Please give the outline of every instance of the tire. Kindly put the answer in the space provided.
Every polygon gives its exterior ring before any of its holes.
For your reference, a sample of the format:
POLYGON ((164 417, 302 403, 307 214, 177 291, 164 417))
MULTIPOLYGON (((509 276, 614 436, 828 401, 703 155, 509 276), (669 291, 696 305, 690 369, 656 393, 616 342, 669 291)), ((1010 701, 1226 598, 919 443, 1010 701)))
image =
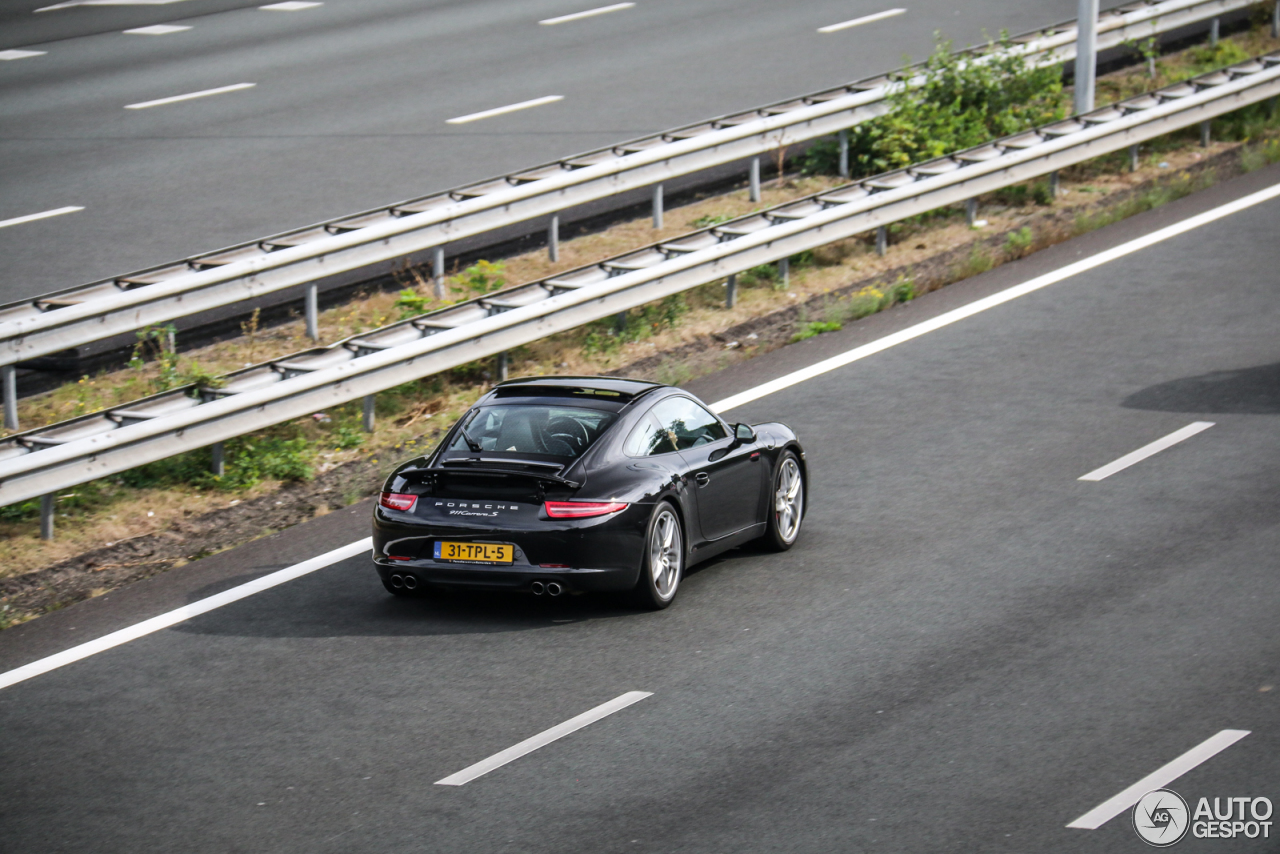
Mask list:
POLYGON ((770 504, 768 509, 767 532, 761 539, 767 547, 776 551, 785 551, 790 549, 798 539, 805 509, 805 494, 804 471, 793 451, 785 451, 780 457, 774 473, 769 494, 770 504))
POLYGON ((683 572, 685 561, 683 535, 678 514, 670 502, 662 501, 655 507, 647 528, 640 577, 633 592, 633 599, 639 606, 652 610, 665 609, 674 601, 683 572))

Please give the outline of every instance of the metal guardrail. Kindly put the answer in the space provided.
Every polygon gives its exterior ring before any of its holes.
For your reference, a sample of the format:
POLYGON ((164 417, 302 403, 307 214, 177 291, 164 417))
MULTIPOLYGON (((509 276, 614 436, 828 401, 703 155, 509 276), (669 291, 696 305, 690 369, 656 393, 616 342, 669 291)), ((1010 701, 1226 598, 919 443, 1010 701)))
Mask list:
POLYGON ((904 169, 868 178, 544 280, 515 288, 229 375, 225 385, 216 389, 179 389, 0 441, 0 506, 29 499, 277 424, 461 365, 763 264, 1073 165, 1280 95, 1279 51, 1084 114, 904 169))
MULTIPOLYGON (((886 97, 900 84, 885 75, 601 149, 497 178, 349 216, 0 307, 0 372, 4 373, 6 405, 16 400, 13 364, 280 291, 435 250, 437 280, 443 273, 442 247, 452 242, 565 210, 623 192, 661 184, 674 178, 759 156, 776 149, 838 132, 887 111, 886 97)), ((1098 27, 1098 50, 1200 22, 1256 4, 1258 0, 1145 0, 1102 14, 1098 27)), ((1037 62, 1054 63, 1074 57, 1076 30, 1072 22, 1013 38, 1014 50, 1035 57, 1037 62)), ((314 329, 315 287, 307 295, 309 326, 314 329)), ((17 426, 14 406, 7 408, 13 428, 17 426)))

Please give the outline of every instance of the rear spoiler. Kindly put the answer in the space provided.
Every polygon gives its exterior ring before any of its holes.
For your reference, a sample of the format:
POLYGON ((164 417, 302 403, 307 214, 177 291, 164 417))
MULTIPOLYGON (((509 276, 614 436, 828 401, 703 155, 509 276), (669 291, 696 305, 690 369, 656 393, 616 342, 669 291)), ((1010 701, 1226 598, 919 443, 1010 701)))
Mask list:
MULTIPOLYGON (((459 460, 452 465, 447 464, 417 469, 417 472, 435 472, 472 473, 498 475, 519 475, 555 483, 573 489, 581 488, 581 483, 564 478, 556 474, 522 470, 493 466, 480 466, 459 460)), ((480 463, 497 463, 550 466, 555 465, 537 461, 501 460, 485 459, 481 458, 480 463)))

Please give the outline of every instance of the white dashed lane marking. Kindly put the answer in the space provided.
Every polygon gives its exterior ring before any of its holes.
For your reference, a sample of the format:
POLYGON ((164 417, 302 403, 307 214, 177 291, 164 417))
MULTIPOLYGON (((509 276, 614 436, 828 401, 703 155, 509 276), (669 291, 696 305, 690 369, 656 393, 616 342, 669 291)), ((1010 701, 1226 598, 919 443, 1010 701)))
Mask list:
POLYGON ((181 25, 158 24, 149 26, 130 29, 123 31, 125 34, 144 35, 151 35, 151 36, 168 34, 190 30, 193 27, 181 25))
POLYGON ((636 3, 630 2, 625 2, 551 18, 538 21, 539 25, 554 25, 584 19, 627 9, 634 7, 636 3))
POLYGON ((22 216, 0 221, 0 228, 3 228, 48 218, 66 214, 83 210, 83 207, 75 206, 67 206, 38 213, 22 216))
POLYGON ((138 110, 217 95, 251 88, 257 85, 253 83, 241 83, 231 85, 143 102, 126 105, 124 109, 138 110))
POLYGON ((461 786, 498 768, 606 717, 652 695, 653 692, 631 691, 521 742, 441 780, 437 781, 435 785, 461 786))
POLYGON ((505 106, 453 118, 446 120, 450 124, 464 124, 489 118, 513 112, 556 102, 562 100, 564 96, 554 95, 529 100, 505 106))
POLYGON ((1223 730, 1145 777, 1070 823, 1065 827, 1077 829, 1096 829, 1134 805, 1147 793, 1164 787, 1249 734, 1247 730, 1223 730))
POLYGON ((819 28, 816 32, 823 33, 831 33, 904 14, 907 10, 903 8, 895 8, 819 28))
POLYGON ((1214 422, 1194 422, 1192 424, 1138 449, 1077 479, 1081 481, 1100 481, 1185 440, 1213 426, 1214 422))

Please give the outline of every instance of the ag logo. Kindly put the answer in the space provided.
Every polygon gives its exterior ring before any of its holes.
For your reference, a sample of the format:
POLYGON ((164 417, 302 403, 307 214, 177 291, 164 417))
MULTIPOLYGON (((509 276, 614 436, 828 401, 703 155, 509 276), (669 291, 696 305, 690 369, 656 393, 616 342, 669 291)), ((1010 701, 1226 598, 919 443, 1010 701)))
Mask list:
POLYGON ((1134 829, 1143 841, 1155 847, 1168 847, 1180 841, 1187 833, 1190 817, 1186 802, 1177 793, 1167 789, 1156 789, 1144 795, 1133 808, 1132 818, 1134 829))

